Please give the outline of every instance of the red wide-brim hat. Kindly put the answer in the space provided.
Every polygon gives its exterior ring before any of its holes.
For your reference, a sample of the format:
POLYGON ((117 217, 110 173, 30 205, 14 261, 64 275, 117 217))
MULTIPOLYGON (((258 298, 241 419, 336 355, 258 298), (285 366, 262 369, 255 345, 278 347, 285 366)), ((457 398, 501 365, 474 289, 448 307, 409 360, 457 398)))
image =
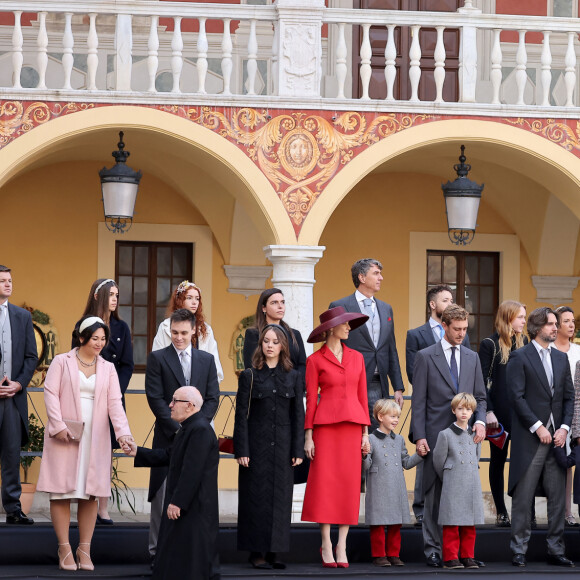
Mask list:
POLYGON ((343 306, 337 306, 322 313, 319 317, 321 324, 313 330, 307 340, 308 343, 315 343, 325 340, 324 333, 330 329, 345 322, 349 322, 351 331, 363 325, 369 318, 366 314, 347 312, 343 306))

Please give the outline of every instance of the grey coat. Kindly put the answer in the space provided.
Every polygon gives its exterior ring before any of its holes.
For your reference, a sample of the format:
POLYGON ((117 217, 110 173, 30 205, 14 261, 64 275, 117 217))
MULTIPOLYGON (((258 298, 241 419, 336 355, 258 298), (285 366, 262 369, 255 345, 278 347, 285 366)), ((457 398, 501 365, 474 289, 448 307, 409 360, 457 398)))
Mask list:
POLYGON ((484 523, 484 511, 479 471, 479 461, 481 450, 481 444, 474 444, 472 428, 465 431, 453 423, 450 427, 440 432, 433 453, 433 466, 438 476, 442 481, 442 489, 440 502, 438 523, 442 525, 463 526, 479 525, 484 523))
POLYGON ((392 432, 389 436, 376 429, 369 437, 371 445, 371 453, 364 457, 363 468, 367 474, 367 488, 365 506, 365 524, 370 525, 387 525, 410 523, 410 516, 406 485, 402 469, 411 469, 421 462, 422 458, 418 455, 408 456, 403 437, 392 432))

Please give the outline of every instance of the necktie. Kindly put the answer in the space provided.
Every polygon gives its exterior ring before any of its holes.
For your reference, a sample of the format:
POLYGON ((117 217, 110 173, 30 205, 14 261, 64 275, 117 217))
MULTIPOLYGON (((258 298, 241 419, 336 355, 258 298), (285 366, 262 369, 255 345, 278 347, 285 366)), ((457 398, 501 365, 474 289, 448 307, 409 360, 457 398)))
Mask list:
POLYGON ((369 320, 372 322, 374 318, 374 313, 372 307, 372 300, 367 298, 363 300, 363 304, 365 312, 369 317, 369 320))
POLYGON ((459 389, 459 383, 458 370, 455 352, 456 352, 457 347, 451 347, 450 366, 450 371, 453 382, 455 386, 456 391, 460 390, 459 389))
POLYGON ((440 339, 443 339, 444 335, 444 331, 442 325, 440 324, 438 324, 437 327, 439 333, 440 339))
POLYGON ((181 351, 180 355, 182 370, 183 368, 183 373, 185 378, 185 382, 186 386, 189 386, 191 371, 188 358, 188 351, 181 351))
POLYGON ((1 331, 4 325, 5 321, 7 308, 6 304, 4 304, 0 306, 0 331, 1 331))
POLYGON ((548 361, 549 351, 543 348, 540 350, 542 362, 550 388, 553 395, 553 373, 548 361))

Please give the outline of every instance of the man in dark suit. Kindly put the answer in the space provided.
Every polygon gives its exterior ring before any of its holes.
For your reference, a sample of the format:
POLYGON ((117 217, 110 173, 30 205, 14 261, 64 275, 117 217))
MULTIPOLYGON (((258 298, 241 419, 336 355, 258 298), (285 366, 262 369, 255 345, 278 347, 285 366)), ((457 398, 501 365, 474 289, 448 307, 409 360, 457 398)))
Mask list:
MULTIPOLYGON (((413 384, 413 368, 416 354, 421 350, 438 342, 443 338, 444 333, 441 318, 446 307, 453 303, 452 289, 447 285, 438 285, 429 289, 427 296, 427 308, 430 313, 430 318, 426 323, 414 329, 408 330, 406 340, 406 371, 409 383, 413 384)), ((423 461, 417 465, 415 476, 414 501, 412 507, 418 526, 423 522, 424 496, 422 484, 423 476, 423 461)), ((467 333, 462 345, 471 348, 467 333)), ((413 440, 412 433, 408 436, 413 440)))
MULTIPOLYGON (((413 378, 411 431, 419 454, 424 454, 434 449, 439 432, 450 426, 455 418, 451 410, 451 401, 458 392, 472 393, 478 403, 473 417, 475 434, 474 442, 479 444, 485 437, 486 393, 479 358, 475 352, 461 345, 467 333, 469 313, 459 305, 451 304, 444 311, 442 317, 444 336, 440 341, 416 353, 413 378)), ((431 453, 425 456, 423 475, 423 486, 425 497, 423 527, 424 550, 428 565, 435 567, 442 567, 441 550, 441 529, 438 522, 441 483, 434 470, 431 453)))
POLYGON ((393 309, 390 305, 374 297, 380 289, 382 280, 382 264, 374 259, 363 259, 356 262, 351 269, 352 280, 356 289, 354 294, 331 303, 329 307, 343 306, 347 312, 361 312, 369 316, 368 322, 355 330, 351 331, 348 340, 344 342, 348 347, 358 351, 363 355, 366 369, 369 413, 372 427, 376 428, 378 424, 374 418, 372 410, 376 401, 381 398, 389 398, 389 378, 394 391, 394 400, 403 408, 403 384, 394 331, 393 309))
MULTIPOLYGON (((174 436, 179 427, 178 423, 172 419, 169 406, 176 390, 182 386, 196 386, 205 401, 200 413, 210 423, 219 405, 219 389, 216 366, 212 354, 193 348, 191 342, 195 327, 195 317, 188 309, 178 309, 170 316, 171 345, 163 349, 150 353, 147 361, 145 383, 146 396, 150 407, 156 418, 153 441, 153 449, 170 447, 174 436)), ((148 500, 151 502, 151 517, 149 539, 149 552, 153 558, 155 554, 164 498, 167 467, 156 467, 151 470, 148 500)))
POLYGON ((0 265, 0 461, 2 486, 1 490, 2 502, 6 515, 6 524, 34 524, 33 520, 22 513, 20 501, 21 489, 19 473, 20 467, 20 449, 28 440, 28 410, 26 389, 32 377, 38 362, 36 344, 31 316, 28 311, 7 302, 12 293, 12 284, 11 269, 0 265))
POLYGON ((549 307, 535 309, 529 316, 527 324, 528 333, 532 341, 525 346, 512 352, 507 365, 507 381, 512 408, 512 437, 508 492, 512 497, 511 548, 513 565, 522 567, 526 565, 525 557, 531 532, 531 520, 530 505, 534 498, 536 488, 540 482, 547 497, 548 522, 547 541, 547 560, 550 564, 573 567, 573 563, 565 555, 564 539, 566 470, 558 465, 552 452, 552 443, 558 447, 563 447, 572 421, 574 406, 574 389, 567 355, 549 346, 555 341, 557 334, 557 316, 549 307))

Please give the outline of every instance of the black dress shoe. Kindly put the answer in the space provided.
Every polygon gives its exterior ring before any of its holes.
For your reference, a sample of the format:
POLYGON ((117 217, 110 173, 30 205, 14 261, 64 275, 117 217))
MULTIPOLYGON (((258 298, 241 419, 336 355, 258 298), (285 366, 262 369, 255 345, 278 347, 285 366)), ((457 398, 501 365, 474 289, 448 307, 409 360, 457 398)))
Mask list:
POLYGON ((114 525, 114 521, 111 519, 103 518, 99 515, 97 514, 96 520, 96 524, 99 525, 114 525))
POLYGON ((486 567, 486 564, 482 561, 475 559, 474 558, 475 563, 481 568, 486 567))
POLYGON ((567 558, 563 555, 558 555, 548 554, 546 559, 548 564, 559 566, 568 567, 575 567, 575 564, 571 560, 567 558))
POLYGON ((273 569, 286 569, 286 564, 278 559, 276 553, 274 552, 270 552, 266 553, 265 558, 266 562, 270 564, 273 569))
POLYGON ((426 564, 431 567, 438 568, 444 567, 440 556, 437 553, 433 553, 428 556, 426 560, 426 564))
POLYGON ((16 511, 6 515, 6 523, 9 524, 26 525, 30 525, 34 524, 34 520, 26 515, 20 510, 16 511))
POLYGON ((416 518, 415 527, 422 527, 424 516, 422 515, 417 515, 416 518))
POLYGON ((500 528, 505 527, 510 527, 511 523, 509 517, 507 513, 498 513, 496 517, 496 521, 495 526, 500 528))
POLYGON ((521 567, 525 567, 526 565, 526 559, 524 554, 515 554, 512 558, 512 565, 514 566, 521 567))

